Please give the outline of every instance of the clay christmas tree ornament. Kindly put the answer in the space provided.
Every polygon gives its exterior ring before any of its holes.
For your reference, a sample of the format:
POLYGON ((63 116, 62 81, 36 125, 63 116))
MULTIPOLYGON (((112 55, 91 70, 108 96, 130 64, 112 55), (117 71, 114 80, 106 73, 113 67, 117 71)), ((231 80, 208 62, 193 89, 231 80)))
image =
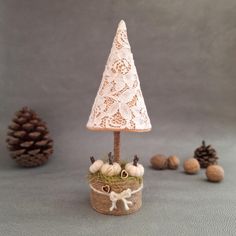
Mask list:
POLYGON ((140 86, 139 79, 128 39, 126 25, 122 19, 119 24, 105 68, 100 86, 91 111, 87 125, 87 128, 94 131, 112 131, 114 135, 114 156, 109 153, 108 158, 108 162, 104 163, 96 173, 90 173, 91 201, 92 207, 97 211, 101 213, 115 215, 122 215, 129 214, 136 211, 141 207, 142 201, 142 196, 143 176, 144 170, 142 165, 138 163, 137 155, 133 162, 126 165, 121 163, 120 156, 120 131, 133 132, 146 132, 151 130, 151 125, 140 86), (104 186, 109 186, 110 192, 104 192, 104 186))

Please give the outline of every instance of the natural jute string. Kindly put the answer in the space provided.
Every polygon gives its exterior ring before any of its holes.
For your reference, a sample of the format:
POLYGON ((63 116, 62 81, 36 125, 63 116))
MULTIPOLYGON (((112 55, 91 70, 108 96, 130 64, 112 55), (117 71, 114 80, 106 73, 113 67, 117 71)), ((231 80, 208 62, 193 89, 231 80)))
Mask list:
POLYGON ((120 133, 119 131, 115 131, 114 134, 114 161, 118 163, 120 162, 120 133))
POLYGON ((114 210, 112 209, 117 209, 116 202, 119 200, 123 201, 124 206, 126 211, 128 211, 130 209, 128 205, 132 205, 133 204, 132 201, 128 201, 127 198, 129 198, 134 194, 142 190, 143 186, 143 184, 137 189, 133 191, 129 188, 125 190, 120 193, 115 193, 117 192, 112 191, 109 193, 104 192, 100 191, 95 188, 90 184, 90 188, 95 192, 99 194, 100 194, 104 195, 109 196, 110 200, 112 204, 109 210, 112 211, 114 210))

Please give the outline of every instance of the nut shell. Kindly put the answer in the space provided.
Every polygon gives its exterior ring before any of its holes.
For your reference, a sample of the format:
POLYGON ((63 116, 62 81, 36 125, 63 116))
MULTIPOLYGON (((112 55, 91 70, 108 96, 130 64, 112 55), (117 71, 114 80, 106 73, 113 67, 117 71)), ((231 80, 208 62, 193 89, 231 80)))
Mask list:
POLYGON ((154 156, 150 159, 150 162, 153 168, 156 169, 160 170, 167 169, 168 165, 168 161, 167 157, 161 154, 158 154, 154 156))
POLYGON ((210 165, 206 170, 206 175, 209 181, 214 182, 219 182, 223 180, 224 178, 224 171, 222 167, 218 165, 210 165))
POLYGON ((192 158, 190 159, 185 160, 184 165, 184 169, 187 174, 196 174, 198 173, 200 169, 200 165, 198 161, 196 159, 192 158))
POLYGON ((178 157, 173 155, 174 156, 169 156, 168 159, 168 168, 174 170, 178 169, 178 167, 180 163, 180 161, 178 157))

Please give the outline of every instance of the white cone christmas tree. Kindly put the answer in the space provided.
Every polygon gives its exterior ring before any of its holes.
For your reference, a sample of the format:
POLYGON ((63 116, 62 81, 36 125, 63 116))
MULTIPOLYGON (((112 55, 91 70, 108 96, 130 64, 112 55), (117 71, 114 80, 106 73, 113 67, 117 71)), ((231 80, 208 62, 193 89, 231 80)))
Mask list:
POLYGON ((100 86, 87 124, 87 128, 94 130, 130 131, 137 132, 143 132, 148 131, 152 128, 150 122, 141 90, 138 76, 134 62, 133 57, 128 39, 126 26, 124 21, 122 20, 119 24, 107 62, 100 86))
POLYGON ((130 214, 137 211, 142 206, 142 194, 144 169, 142 165, 138 163, 139 158, 135 155, 134 160, 124 165, 120 160, 120 131, 142 132, 149 131, 151 126, 142 94, 140 84, 127 35, 125 22, 122 20, 119 24, 107 62, 103 75, 101 84, 97 93, 87 125, 88 128, 92 130, 104 131, 109 130, 114 132, 114 157, 111 152, 108 155, 108 162, 103 163, 100 159, 95 162, 93 157, 91 158, 93 167, 96 166, 98 171, 90 173, 90 185, 91 189, 90 196, 92 207, 97 211, 104 214, 117 215, 123 215, 130 214), (102 166, 97 165, 98 161, 102 166))

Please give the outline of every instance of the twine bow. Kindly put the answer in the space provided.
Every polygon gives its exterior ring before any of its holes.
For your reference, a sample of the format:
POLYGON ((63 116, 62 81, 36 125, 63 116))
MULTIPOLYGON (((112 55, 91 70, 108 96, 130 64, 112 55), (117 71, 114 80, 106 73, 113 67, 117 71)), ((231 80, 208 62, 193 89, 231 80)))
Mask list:
POLYGON ((128 204, 132 205, 133 204, 132 202, 127 200, 126 198, 130 198, 132 194, 131 189, 130 190, 129 188, 125 190, 120 193, 115 193, 117 192, 112 191, 109 196, 110 196, 110 199, 112 203, 112 206, 110 207, 110 211, 114 210, 112 209, 117 209, 117 208, 116 204, 118 200, 122 200, 124 204, 125 210, 129 210, 129 208, 128 204))
POLYGON ((90 184, 90 188, 95 192, 100 194, 105 195, 109 197, 111 202, 112 202, 112 206, 110 207, 110 211, 111 211, 118 208, 116 204, 118 200, 124 201, 123 202, 126 211, 130 209, 128 205, 132 205, 133 204, 132 201, 128 201, 127 198, 129 198, 134 194, 142 190, 143 186, 143 184, 137 189, 132 191, 129 188, 125 190, 120 193, 117 193, 113 191, 109 192, 111 193, 105 192, 100 191, 92 186, 92 184, 90 184))

